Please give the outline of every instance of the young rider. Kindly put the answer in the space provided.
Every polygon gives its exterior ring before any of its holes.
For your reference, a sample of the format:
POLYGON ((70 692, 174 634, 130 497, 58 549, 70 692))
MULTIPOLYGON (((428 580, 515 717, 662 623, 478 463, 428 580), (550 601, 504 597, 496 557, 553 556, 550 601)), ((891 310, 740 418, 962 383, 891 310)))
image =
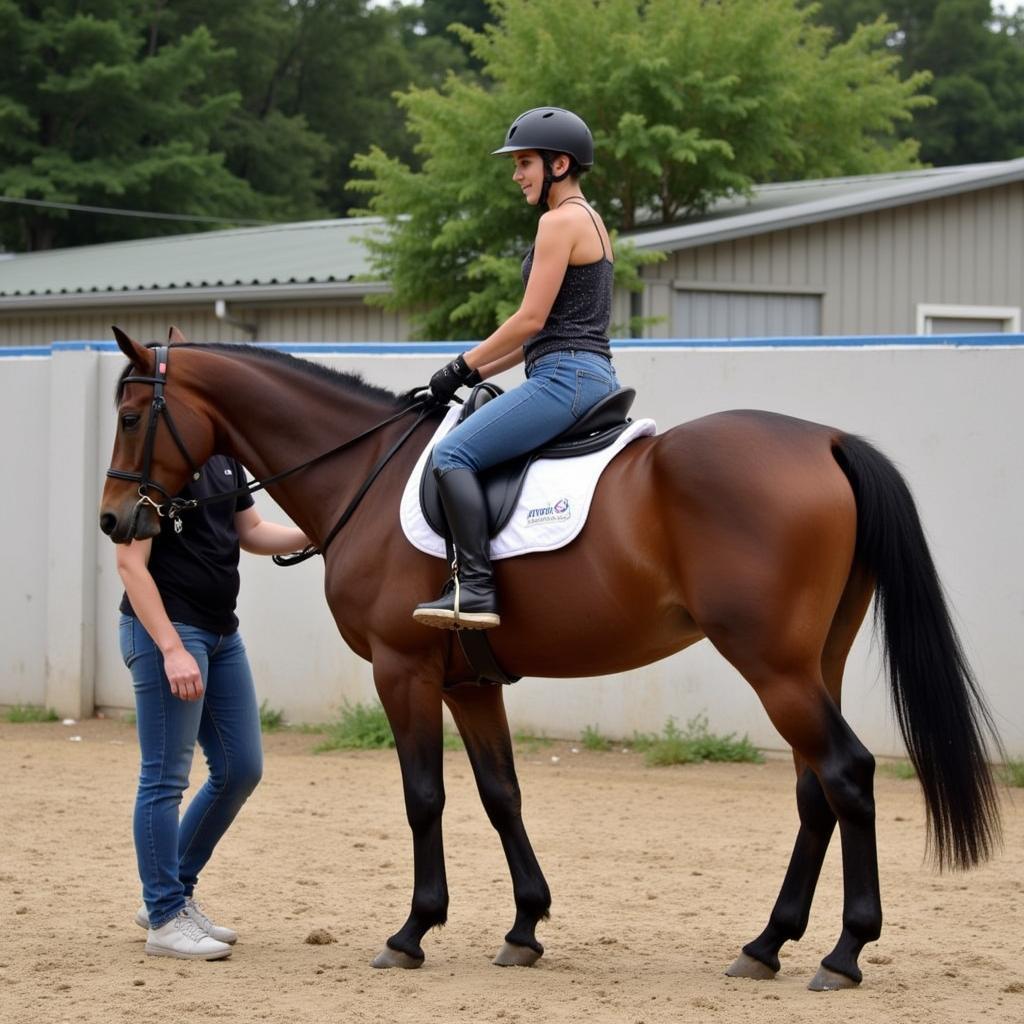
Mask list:
POLYGON ((579 178, 593 163, 593 140, 586 123, 574 113, 558 107, 540 107, 523 112, 510 126, 503 146, 493 153, 512 155, 514 180, 529 205, 549 208, 539 219, 535 241, 523 261, 524 296, 520 308, 483 341, 432 375, 429 389, 439 401, 448 402, 461 385, 477 383, 525 360, 526 381, 482 406, 438 443, 433 453, 434 472, 454 543, 457 585, 437 600, 419 605, 413 613, 416 620, 432 627, 488 629, 500 623, 490 560, 486 503, 477 474, 493 465, 536 448, 567 430, 599 400, 619 388, 611 357, 608 335, 613 288, 613 258, 608 232, 583 195, 579 178))

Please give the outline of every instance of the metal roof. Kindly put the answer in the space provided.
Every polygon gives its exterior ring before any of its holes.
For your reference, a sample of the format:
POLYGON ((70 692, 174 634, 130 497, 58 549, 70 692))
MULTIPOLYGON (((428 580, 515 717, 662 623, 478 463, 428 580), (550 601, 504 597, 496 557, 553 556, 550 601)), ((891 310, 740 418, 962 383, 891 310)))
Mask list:
POLYGON ((852 177, 802 181, 756 186, 750 199, 735 198, 718 201, 706 214, 678 224, 634 231, 627 236, 639 249, 673 251, 931 200, 966 192, 1024 181, 1024 157, 1016 160, 852 177))
MULTIPOLYGON (((357 280, 371 271, 362 239, 383 227, 379 217, 315 221, 181 235, 40 252, 0 259, 0 309, 123 304, 127 302, 173 302, 217 299, 256 300, 357 296, 387 290, 387 282, 357 280)), ((675 225, 639 230, 627 236, 638 248, 671 251, 944 197, 1024 180, 1023 158, 1003 162, 756 186, 751 197, 720 200, 706 214, 675 225)))
POLYGON ((366 251, 360 240, 383 224, 379 218, 354 218, 314 221, 180 235, 29 253, 0 261, 0 305, 11 306, 17 298, 85 299, 121 302, 131 294, 174 298, 201 291, 206 298, 218 294, 238 298, 250 288, 293 291, 297 288, 333 286, 337 290, 361 294, 375 289, 372 283, 354 280, 370 271, 366 251))

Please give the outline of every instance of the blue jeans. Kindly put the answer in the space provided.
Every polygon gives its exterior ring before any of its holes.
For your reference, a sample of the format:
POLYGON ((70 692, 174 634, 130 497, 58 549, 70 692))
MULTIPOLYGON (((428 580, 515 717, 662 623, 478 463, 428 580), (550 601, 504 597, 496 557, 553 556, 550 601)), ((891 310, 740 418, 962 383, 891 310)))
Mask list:
POLYGON ((174 624, 186 648, 197 661, 205 688, 201 700, 187 702, 172 695, 163 667, 163 657, 137 618, 122 614, 119 626, 121 653, 133 679, 141 757, 141 770, 134 814, 134 839, 143 895, 151 927, 158 927, 176 915, 192 894, 200 872, 262 775, 262 756, 260 721, 254 685, 243 642, 237 632, 224 636, 180 623, 174 624), (190 803, 180 823, 178 814, 183 792, 187 788, 195 743, 197 738, 207 760, 209 776, 190 803))
POLYGON ((501 462, 537 448, 566 431, 595 404, 620 386, 610 359, 597 353, 563 350, 542 357, 535 361, 525 382, 486 403, 435 445, 432 464, 443 472, 458 468, 479 472, 501 462))

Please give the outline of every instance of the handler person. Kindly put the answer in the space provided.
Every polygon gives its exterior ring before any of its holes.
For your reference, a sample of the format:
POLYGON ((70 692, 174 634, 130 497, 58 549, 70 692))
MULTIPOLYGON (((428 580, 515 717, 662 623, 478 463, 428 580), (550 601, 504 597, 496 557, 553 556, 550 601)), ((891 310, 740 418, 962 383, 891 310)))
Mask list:
MULTIPOLYGON (((248 493, 238 497, 202 504, 177 520, 161 519, 161 533, 154 538, 117 546, 117 568, 125 587, 119 631, 122 657, 132 674, 141 754, 141 769, 134 814, 134 839, 144 903, 134 921, 149 930, 145 950, 150 955, 209 960, 228 956, 237 937, 233 930, 213 924, 193 897, 198 875, 262 775, 261 729, 254 683, 234 612, 239 588, 239 550, 266 555, 300 550, 309 542, 301 529, 263 521, 248 493), (209 775, 179 822, 178 810, 188 781, 196 739, 207 760, 209 775)), ((199 478, 181 491, 181 498, 205 498, 234 491, 245 484, 244 468, 234 459, 215 455, 203 466, 199 478)))
POLYGON ((613 283, 613 255, 606 227, 584 197, 579 178, 594 162, 594 144, 589 128, 577 114, 559 107, 540 107, 524 112, 509 126, 504 145, 493 152, 512 156, 513 178, 528 205, 548 208, 539 221, 535 240, 523 262, 524 297, 519 308, 486 339, 432 375, 429 389, 438 400, 447 403, 462 384, 472 384, 525 361, 527 381, 488 402, 445 436, 433 449, 433 469, 455 547, 454 586, 435 601, 421 604, 413 611, 414 620, 433 627, 487 629, 500 623, 490 558, 486 501, 477 474, 493 465, 536 448, 566 431, 600 400, 619 388, 608 339, 613 283))

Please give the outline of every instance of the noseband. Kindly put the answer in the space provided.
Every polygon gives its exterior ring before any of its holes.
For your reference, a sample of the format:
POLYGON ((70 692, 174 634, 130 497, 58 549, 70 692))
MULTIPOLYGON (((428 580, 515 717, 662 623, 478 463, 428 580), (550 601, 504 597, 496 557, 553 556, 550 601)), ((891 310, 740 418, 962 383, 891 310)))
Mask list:
MULTIPOLYGON (((193 481, 199 479, 200 471, 188 451, 175 424, 164 395, 169 357, 169 349, 166 345, 155 348, 154 372, 152 376, 129 376, 124 379, 123 386, 137 383, 148 384, 154 388, 144 442, 142 472, 133 472, 107 468, 107 477, 139 483, 137 506, 148 505, 154 509, 159 516, 167 515, 173 519, 179 510, 178 499, 173 499, 169 493, 150 477, 150 472, 157 428, 161 419, 165 421, 172 438, 187 464, 193 481), (159 492, 166 500, 161 503, 154 501, 146 492, 151 489, 159 492)), ((180 502, 182 508, 188 503, 180 502)))

